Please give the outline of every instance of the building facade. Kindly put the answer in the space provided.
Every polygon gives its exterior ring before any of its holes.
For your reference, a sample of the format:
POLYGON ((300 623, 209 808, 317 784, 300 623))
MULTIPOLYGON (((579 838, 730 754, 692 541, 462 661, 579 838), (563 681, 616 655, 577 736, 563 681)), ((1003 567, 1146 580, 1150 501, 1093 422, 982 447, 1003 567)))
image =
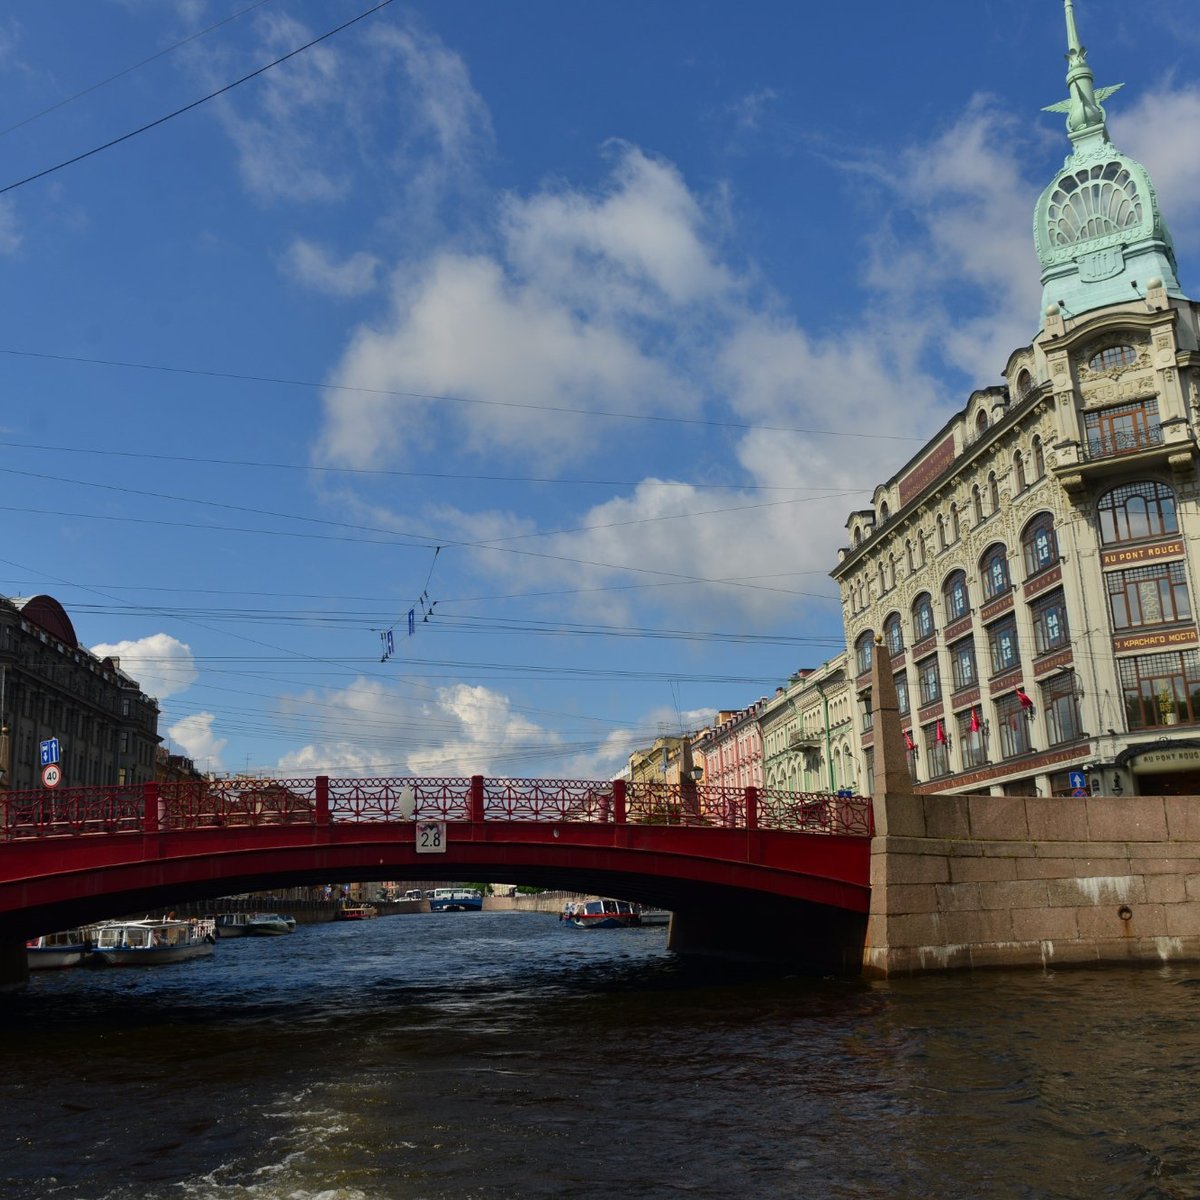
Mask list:
POLYGON ((859 745, 855 720, 855 694, 847 668, 848 656, 843 652, 816 669, 799 671, 762 706, 758 716, 764 753, 763 782, 766 789, 796 792, 835 792, 846 789, 860 791, 859 745))
POLYGON ((155 779, 159 708, 111 658, 100 659, 78 643, 71 621, 59 602, 46 594, 28 598, 0 599, 0 786, 13 790, 42 787, 41 743, 57 741, 61 784, 67 786, 138 784, 155 779))
POLYGON ((897 685, 913 777, 923 789, 1031 794, 1200 793, 1200 641, 1194 609, 1200 583, 1200 490, 1196 434, 1200 413, 1200 307, 1182 295, 1171 239, 1146 170, 1111 144, 1101 103, 1114 89, 1097 89, 1067 1, 1069 99, 1054 107, 1065 114, 1073 149, 1040 198, 1035 211, 1035 247, 1042 266, 1043 312, 1037 337, 1009 357, 1002 386, 981 389, 898 473, 875 489, 871 508, 851 514, 837 569, 867 779, 873 767, 868 682, 873 654, 887 654, 897 685))

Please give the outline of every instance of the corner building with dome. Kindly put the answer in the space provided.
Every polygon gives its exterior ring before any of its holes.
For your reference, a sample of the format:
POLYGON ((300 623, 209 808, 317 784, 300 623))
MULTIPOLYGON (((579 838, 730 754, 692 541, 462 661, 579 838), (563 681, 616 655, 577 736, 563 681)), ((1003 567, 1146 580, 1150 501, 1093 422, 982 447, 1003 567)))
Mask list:
POLYGON ((1044 282, 1041 327, 1032 343, 1011 353, 1001 386, 982 388, 898 473, 875 489, 871 508, 851 513, 834 577, 840 584, 850 672, 857 682, 859 736, 868 780, 873 768, 869 681, 873 654, 887 654, 895 676, 911 773, 920 790, 1028 795, 1200 794, 1200 635, 1197 624, 1200 499, 1196 429, 1200 414, 1200 307, 1180 291, 1174 248, 1146 169, 1111 144, 1102 103, 1120 86, 1097 88, 1077 30, 1073 0, 1065 0, 1069 97, 1049 110, 1065 113, 1072 151, 1036 204, 1033 236, 1044 282))

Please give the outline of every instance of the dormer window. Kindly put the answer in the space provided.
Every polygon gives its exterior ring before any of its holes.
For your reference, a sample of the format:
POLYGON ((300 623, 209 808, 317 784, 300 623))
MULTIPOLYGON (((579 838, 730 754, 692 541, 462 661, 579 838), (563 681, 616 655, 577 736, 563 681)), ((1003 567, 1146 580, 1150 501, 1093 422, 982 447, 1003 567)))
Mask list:
POLYGON ((1018 399, 1023 399, 1030 394, 1034 386, 1033 378, 1031 374, 1028 370, 1022 369, 1018 375, 1016 383, 1016 388, 1018 399))
POLYGON ((1104 371, 1123 368, 1133 365, 1137 359, 1137 353, 1132 346, 1123 344, 1106 348, 1092 358, 1089 363, 1089 368, 1093 371, 1104 371))
POLYGON ((987 430, 989 422, 986 411, 981 409, 978 413, 975 422, 975 429, 976 437, 980 436, 987 430))

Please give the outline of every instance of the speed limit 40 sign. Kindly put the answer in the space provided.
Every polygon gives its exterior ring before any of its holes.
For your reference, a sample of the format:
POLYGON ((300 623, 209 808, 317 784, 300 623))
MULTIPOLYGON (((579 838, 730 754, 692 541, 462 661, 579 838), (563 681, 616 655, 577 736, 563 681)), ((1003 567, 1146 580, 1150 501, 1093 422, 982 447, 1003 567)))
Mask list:
POLYGON ((60 784, 62 777, 62 773, 60 765, 56 763, 51 763, 43 767, 41 775, 43 785, 47 788, 55 788, 60 784))

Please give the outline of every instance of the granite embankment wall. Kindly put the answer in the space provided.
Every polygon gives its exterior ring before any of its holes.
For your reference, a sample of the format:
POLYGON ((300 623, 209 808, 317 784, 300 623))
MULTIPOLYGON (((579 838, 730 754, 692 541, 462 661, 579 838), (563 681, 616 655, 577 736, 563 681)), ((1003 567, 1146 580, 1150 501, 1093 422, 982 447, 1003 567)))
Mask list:
POLYGON ((867 976, 883 976, 944 969, 1200 960, 1200 797, 1061 798, 890 794, 882 805, 876 801, 876 834, 872 848, 872 901, 862 965, 867 976))

